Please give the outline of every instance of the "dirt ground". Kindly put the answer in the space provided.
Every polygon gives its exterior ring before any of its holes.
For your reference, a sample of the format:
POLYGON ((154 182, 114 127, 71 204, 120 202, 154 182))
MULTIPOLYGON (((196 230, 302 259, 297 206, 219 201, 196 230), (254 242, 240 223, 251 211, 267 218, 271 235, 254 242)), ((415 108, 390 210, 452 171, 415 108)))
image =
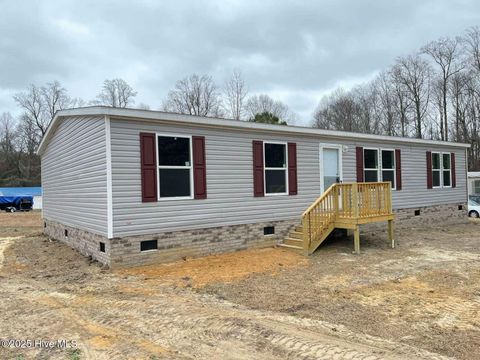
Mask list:
POLYGON ((160 265, 109 271, 81 256, 60 242, 52 241, 41 235, 41 221, 38 213, 0 213, 0 339, 73 340, 77 344, 64 348, 28 348, 0 347, 0 359, 217 359, 283 359, 287 358, 310 359, 440 359, 445 358, 476 359, 480 343, 480 222, 432 229, 410 230, 397 234, 398 247, 394 250, 388 248, 385 233, 362 237, 362 255, 352 255, 350 240, 333 239, 308 259, 291 252, 278 249, 246 251, 160 265))

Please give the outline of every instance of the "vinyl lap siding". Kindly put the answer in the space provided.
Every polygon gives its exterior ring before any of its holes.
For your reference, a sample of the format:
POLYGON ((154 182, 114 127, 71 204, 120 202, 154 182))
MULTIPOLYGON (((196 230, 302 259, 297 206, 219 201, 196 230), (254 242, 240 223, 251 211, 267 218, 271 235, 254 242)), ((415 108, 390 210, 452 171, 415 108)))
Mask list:
POLYGON ((375 142, 367 142, 363 141, 361 142, 348 144, 349 151, 343 154, 343 161, 344 181, 356 181, 356 172, 355 163, 356 159, 355 148, 357 146, 385 149, 401 149, 402 179, 402 190, 392 192, 393 207, 396 209, 418 207, 452 203, 464 203, 466 200, 466 181, 465 158, 465 150, 457 148, 445 146, 408 146, 396 144, 387 144, 375 142), (426 172, 426 151, 454 152, 456 160, 456 188, 443 188, 427 189, 426 172))
POLYGON ((127 121, 111 120, 112 158, 113 224, 114 236, 122 236, 167 231, 179 230, 297 218, 319 194, 318 141, 296 137, 279 137, 266 134, 253 134, 247 132, 178 127, 127 121), (205 136, 207 183, 207 200, 163 200, 152 203, 141 203, 139 132, 154 132, 205 136), (297 142, 298 195, 267 196, 254 199, 253 192, 252 139, 297 142))
POLYGON ((42 157, 43 212, 43 218, 102 235, 107 235, 107 211, 105 125, 104 117, 70 117, 61 121, 42 157))
POLYGON ((298 218, 300 222, 301 213, 320 195, 319 143, 343 144, 348 148, 342 155, 344 181, 356 181, 356 169, 355 146, 392 148, 402 150, 402 168, 403 190, 393 192, 393 203, 395 208, 409 208, 447 203, 462 203, 466 200, 465 153, 463 149, 444 147, 426 147, 372 142, 336 141, 318 137, 275 135, 264 132, 255 132, 233 129, 207 128, 111 119, 112 159, 113 222, 114 237, 170 231, 298 218), (153 132, 205 136, 208 199, 203 200, 163 200, 152 203, 141 203, 139 132, 153 132), (297 151, 298 195, 289 195, 253 197, 252 140, 296 142, 297 151), (457 189, 426 189, 425 151, 431 150, 454 151, 456 156, 457 189))

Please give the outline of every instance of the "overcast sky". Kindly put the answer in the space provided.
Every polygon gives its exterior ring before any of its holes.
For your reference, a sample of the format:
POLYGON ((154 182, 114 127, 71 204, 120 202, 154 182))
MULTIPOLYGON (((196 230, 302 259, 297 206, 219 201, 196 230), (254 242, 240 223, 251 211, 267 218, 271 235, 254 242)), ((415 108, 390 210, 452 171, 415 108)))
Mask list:
POLYGON ((32 83, 39 85, 57 79, 68 89, 71 96, 92 100, 99 91, 104 79, 119 77, 130 83, 138 93, 136 104, 146 103, 156 110, 177 80, 193 73, 210 74, 220 86, 235 67, 242 71, 251 93, 265 93, 283 101, 300 116, 299 124, 309 124, 314 109, 321 96, 339 86, 347 88, 370 79, 379 71, 389 66, 396 57, 416 50, 428 41, 443 36, 461 35, 467 27, 480 25, 480 0, 452 1, 389 0, 365 1, 305 1, 231 0, 209 1, 156 1, 152 0, 132 1, 72 1, 60 0, 54 1, 0 0, 0 112, 7 111, 19 114, 11 96, 32 83))

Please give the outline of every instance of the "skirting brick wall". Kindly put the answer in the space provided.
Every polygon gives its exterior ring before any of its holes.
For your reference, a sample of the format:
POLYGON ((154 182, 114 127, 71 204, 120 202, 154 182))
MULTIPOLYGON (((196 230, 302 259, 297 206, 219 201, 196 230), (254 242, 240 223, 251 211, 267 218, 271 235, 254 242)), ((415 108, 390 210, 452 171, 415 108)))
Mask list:
POLYGON ((44 233, 51 238, 61 241, 73 248, 79 251, 82 255, 89 256, 103 264, 109 265, 110 261, 109 255, 110 251, 109 240, 105 237, 84 230, 78 229, 52 221, 44 219, 44 233), (105 243, 105 252, 100 252, 100 242, 105 243), (66 235, 65 230, 67 233, 67 237, 66 235))
MULTIPOLYGON (((423 207, 410 208, 406 209, 398 209, 394 210, 395 218, 395 229, 399 230, 409 228, 438 226, 455 224, 468 222, 467 205, 466 203, 460 203, 456 204, 446 204, 423 207)), ((382 223, 363 224, 360 228, 361 233, 376 231, 380 230, 382 231, 387 229, 386 224, 382 223)))
MULTIPOLYGON (((82 230, 63 225, 57 222, 45 220, 44 233, 52 238, 59 240, 76 249, 81 253, 112 267, 140 265, 169 262, 188 257, 197 257, 212 254, 237 251, 247 249, 269 247, 281 243, 295 225, 299 225, 300 219, 208 228, 202 229, 125 237, 111 239, 82 230), (154 250, 140 251, 141 241, 156 240, 158 248, 154 250), (276 232, 272 235, 264 235, 264 227, 274 226, 276 232), (105 243, 105 252, 100 252, 100 242, 105 243), (68 236, 64 236, 67 229, 68 236)), ((409 228, 423 226, 434 226, 464 222, 468 221, 467 217, 466 204, 448 204, 425 207, 395 210, 395 223, 396 229, 409 228), (420 210, 419 215, 415 215, 416 210, 420 210), (459 211, 459 205, 464 209, 459 211)), ((386 231, 385 223, 361 225, 361 232, 386 231)))
POLYGON ((246 249, 270 247, 276 245, 284 239, 294 226, 299 224, 300 220, 271 221, 271 222, 228 226, 154 234, 109 239, 86 231, 72 228, 53 221, 45 220, 46 226, 44 230, 45 234, 55 239, 59 240, 76 249, 82 253, 112 267, 141 265, 170 262, 187 257, 196 257, 220 253, 237 251, 246 249), (157 250, 140 251, 141 241, 157 240, 157 250), (275 226, 275 233, 271 235, 264 235, 264 227, 275 226), (105 242, 105 252, 100 252, 100 242, 105 242), (64 234, 64 230, 68 230, 68 238, 64 234))

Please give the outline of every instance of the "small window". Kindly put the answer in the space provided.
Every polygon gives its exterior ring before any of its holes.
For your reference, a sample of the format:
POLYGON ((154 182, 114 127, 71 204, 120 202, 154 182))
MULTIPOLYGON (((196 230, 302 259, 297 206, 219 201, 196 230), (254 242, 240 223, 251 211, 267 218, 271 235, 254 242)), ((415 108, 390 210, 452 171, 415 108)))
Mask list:
POLYGON ((442 154, 443 164, 442 162, 443 168, 443 186, 446 187, 451 187, 451 154, 449 153, 444 153, 442 154))
POLYGON ((480 194, 480 180, 474 180, 473 183, 473 194, 480 194))
POLYGON ((43 223, 45 229, 47 226, 46 222, 43 223))
POLYGON ((264 227, 264 235, 273 235, 275 232, 275 227, 273 226, 266 226, 268 227, 264 227))
POLYGON ((378 169, 379 171, 378 164, 379 166, 378 157, 378 149, 364 149, 364 178, 365 182, 378 182, 378 169))
POLYGON ((104 253, 105 251, 105 244, 104 242, 100 242, 99 245, 99 251, 104 253))
POLYGON ((157 245, 157 240, 147 240, 145 241, 141 241, 140 244, 140 251, 157 250, 158 246, 157 245))
POLYGON ((414 212, 414 216, 419 216, 420 214, 420 210, 415 210, 414 212))
POLYGON ((286 144, 270 143, 265 143, 264 146, 265 168, 265 194, 287 194, 287 155, 286 144))
POLYGON ((432 175, 433 187, 441 187, 441 170, 440 153, 432 153, 432 175))
POLYGON ((64 229, 64 236, 67 237, 68 237, 68 230, 66 229, 64 229))
POLYGON ((395 152, 392 150, 382 150, 382 181, 386 182, 390 181, 392 185, 392 189, 395 189, 395 152))
POLYGON ((191 162, 190 137, 165 136, 157 136, 158 158, 158 168, 159 174, 158 178, 159 198, 191 198, 191 178, 192 166, 191 162))
POLYGON ((458 205, 458 210, 461 210, 459 211, 464 210, 463 205, 458 205))

